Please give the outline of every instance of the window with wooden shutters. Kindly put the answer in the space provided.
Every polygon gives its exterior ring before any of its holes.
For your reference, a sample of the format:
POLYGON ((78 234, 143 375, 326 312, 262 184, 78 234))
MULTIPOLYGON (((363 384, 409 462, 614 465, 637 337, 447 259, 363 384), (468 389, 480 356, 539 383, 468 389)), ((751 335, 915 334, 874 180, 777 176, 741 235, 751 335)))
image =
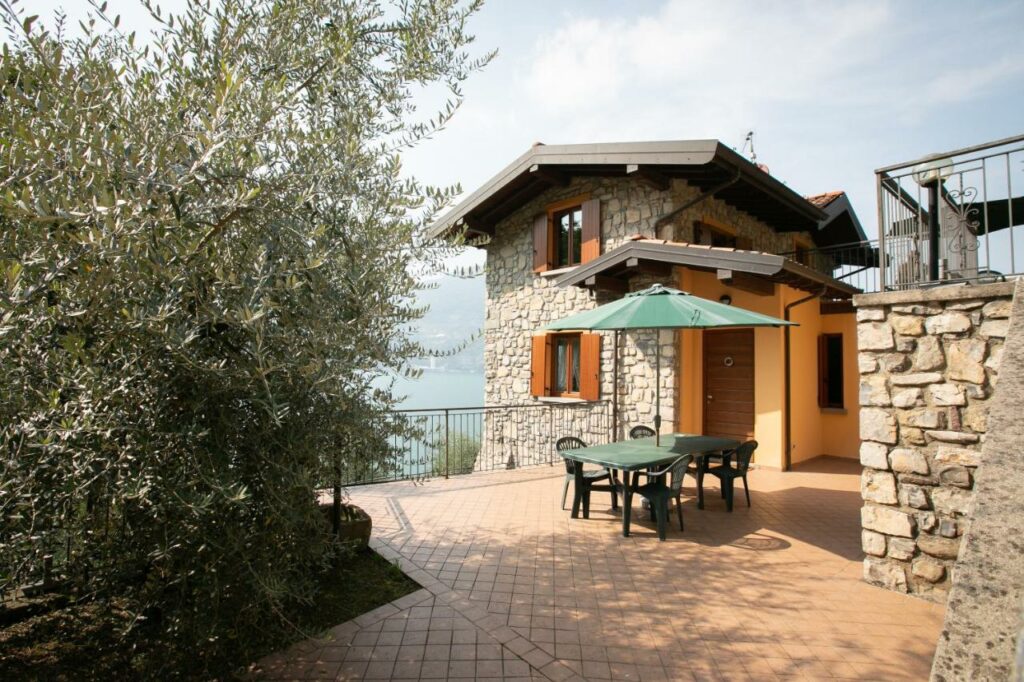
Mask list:
POLYGON ((580 262, 585 263, 600 256, 601 246, 600 202, 596 198, 584 202, 581 207, 582 227, 581 231, 582 245, 580 262))
POLYGON ((535 218, 533 228, 534 271, 539 272, 578 265, 597 258, 601 251, 600 201, 584 195, 551 204, 547 208, 546 213, 535 218))
POLYGON ((550 238, 549 219, 547 215, 543 214, 536 217, 534 221, 533 232, 533 242, 534 254, 533 263, 535 272, 542 272, 551 269, 550 255, 550 238))
POLYGON ((587 333, 536 335, 532 339, 531 376, 531 395, 538 397, 568 397, 586 400, 598 400, 600 396, 600 335, 587 333))
POLYGON ((549 367, 552 336, 548 335, 532 336, 531 371, 531 395, 537 397, 549 395, 550 389, 550 379, 551 373, 549 367))
POLYGON ((820 408, 844 408, 843 385, 843 338, 841 334, 821 334, 818 339, 818 403, 820 408))
POLYGON ((592 333, 585 333, 580 335, 580 399, 596 401, 600 398, 600 372, 601 350, 601 335, 592 333))

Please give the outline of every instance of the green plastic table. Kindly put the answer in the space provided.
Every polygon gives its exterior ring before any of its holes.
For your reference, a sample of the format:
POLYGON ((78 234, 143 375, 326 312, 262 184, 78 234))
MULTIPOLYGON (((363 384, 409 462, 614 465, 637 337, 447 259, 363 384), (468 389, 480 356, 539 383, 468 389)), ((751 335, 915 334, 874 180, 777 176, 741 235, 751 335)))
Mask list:
MULTIPOLYGON (((693 454, 695 459, 702 460, 706 454, 728 451, 738 447, 739 441, 723 438, 681 433, 661 436, 661 445, 656 445, 654 437, 623 441, 563 451, 558 453, 564 458, 600 466, 624 472, 623 497, 623 536, 629 537, 632 494, 638 483, 640 473, 649 468, 667 465, 683 454, 693 454)), ((582 484, 577 480, 574 487, 574 498, 571 516, 578 519, 581 498, 582 484)), ((702 476, 704 469, 704 461, 698 461, 698 481, 699 507, 703 506, 702 476)), ((582 478, 582 467, 577 467, 576 479, 582 478)))

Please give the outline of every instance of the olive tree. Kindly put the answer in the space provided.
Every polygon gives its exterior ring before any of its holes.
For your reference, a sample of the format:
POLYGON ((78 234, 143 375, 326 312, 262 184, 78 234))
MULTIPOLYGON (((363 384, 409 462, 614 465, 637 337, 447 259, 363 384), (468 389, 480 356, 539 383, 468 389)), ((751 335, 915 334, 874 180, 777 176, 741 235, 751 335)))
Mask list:
POLYGON ((406 334, 418 315, 412 266, 438 262, 445 250, 420 239, 421 229, 456 189, 427 187, 402 173, 401 154, 443 126, 461 101, 460 83, 492 56, 472 56, 466 23, 480 3, 441 0, 189 0, 186 11, 172 16, 143 0, 160 28, 140 38, 101 5, 73 32, 59 19, 47 26, 8 0, 0 0, 7 36, 0 59, 0 395, 0 591, 38 578, 45 556, 70 591, 81 596, 121 596, 142 622, 155 621, 168 641, 209 649, 280 620, 282 603, 311 597, 311 575, 332 557, 333 546, 317 508, 316 489, 341 462, 387 464, 392 396, 370 382, 385 371, 405 372, 409 359, 424 352, 406 334), (418 93, 447 88, 441 111, 418 112, 418 93))

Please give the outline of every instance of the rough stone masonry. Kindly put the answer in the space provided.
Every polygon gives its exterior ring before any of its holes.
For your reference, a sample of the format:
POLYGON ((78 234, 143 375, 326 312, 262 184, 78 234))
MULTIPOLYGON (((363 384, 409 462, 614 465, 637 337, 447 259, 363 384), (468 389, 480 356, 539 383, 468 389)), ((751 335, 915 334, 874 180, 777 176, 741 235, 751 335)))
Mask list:
POLYGON ((861 512, 865 581, 888 588, 944 601, 951 584, 951 576, 973 502, 975 472, 981 461, 991 398, 996 384, 1011 307, 1013 286, 1012 282, 972 286, 952 286, 856 296, 860 382, 861 489, 864 502, 861 512))

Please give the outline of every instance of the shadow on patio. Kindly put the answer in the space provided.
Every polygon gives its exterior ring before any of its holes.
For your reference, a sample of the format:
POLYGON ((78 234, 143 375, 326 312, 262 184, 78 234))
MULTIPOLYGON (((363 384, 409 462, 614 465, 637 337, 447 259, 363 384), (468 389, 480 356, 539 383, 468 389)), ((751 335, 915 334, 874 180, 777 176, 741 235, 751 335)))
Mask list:
POLYGON ((706 509, 701 511, 687 498, 685 533, 675 528, 662 543, 634 503, 639 522, 630 538, 622 538, 619 514, 611 514, 606 496, 595 496, 590 520, 572 519, 560 507, 562 473, 547 467, 430 481, 422 485, 399 483, 350 489, 353 500, 375 517, 376 549, 396 561, 425 588, 409 604, 386 607, 333 630, 331 638, 270 661, 267 674, 348 679, 383 677, 394 679, 484 678, 527 679, 774 679, 778 678, 917 679, 926 678, 944 610, 939 606, 869 586, 860 580, 859 479, 844 462, 814 462, 791 474, 759 469, 751 473, 752 508, 740 501, 729 515, 715 485, 706 487, 706 509))

